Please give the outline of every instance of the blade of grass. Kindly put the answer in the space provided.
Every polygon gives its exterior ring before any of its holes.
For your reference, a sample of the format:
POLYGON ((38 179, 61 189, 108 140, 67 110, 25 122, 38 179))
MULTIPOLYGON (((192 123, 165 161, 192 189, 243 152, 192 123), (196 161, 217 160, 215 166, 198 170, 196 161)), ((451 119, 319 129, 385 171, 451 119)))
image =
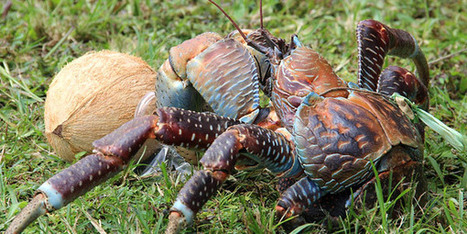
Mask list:
POLYGON ((39 102, 43 102, 43 99, 39 97, 35 94, 22 82, 20 82, 9 74, 8 67, 8 66, 4 60, 3 62, 3 66, 4 67, 0 66, 0 73, 2 76, 7 78, 9 82, 11 82, 19 86, 22 90, 26 92, 26 95, 30 97, 39 102))
POLYGON ((435 171, 438 176, 438 177, 442 183, 443 187, 445 187, 446 186, 444 180, 444 176, 437 161, 433 158, 430 156, 426 156, 426 157, 431 164, 431 165, 435 171))
POLYGON ((374 173, 376 182, 375 185, 375 189, 381 217, 382 219, 381 224, 383 233, 388 233, 389 229, 388 228, 387 214, 387 210, 385 205, 383 191, 381 183, 379 176, 379 174, 372 160, 370 160, 371 165, 374 173))
POLYGON ((71 27, 67 32, 54 46, 44 57, 44 59, 46 59, 54 53, 65 41, 71 34, 75 29, 74 25, 73 27, 72 25, 71 27))

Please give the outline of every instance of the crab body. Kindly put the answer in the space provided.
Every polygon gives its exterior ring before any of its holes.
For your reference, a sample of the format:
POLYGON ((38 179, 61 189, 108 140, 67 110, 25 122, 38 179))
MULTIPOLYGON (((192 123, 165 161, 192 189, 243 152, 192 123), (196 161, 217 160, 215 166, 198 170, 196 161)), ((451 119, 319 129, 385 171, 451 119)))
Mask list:
POLYGON ((169 217, 168 232, 176 232, 184 221, 191 222, 196 214, 233 171, 236 166, 250 165, 266 168, 284 180, 281 196, 276 207, 279 216, 298 215, 311 209, 323 199, 324 203, 333 197, 345 198, 351 188, 364 189, 374 178, 372 163, 382 176, 392 171, 411 169, 414 164, 420 164, 423 147, 423 140, 419 131, 397 106, 393 105, 386 96, 394 92, 416 92, 406 94, 422 105, 426 105, 428 74, 426 61, 412 36, 404 31, 390 28, 376 21, 368 20, 360 23, 357 32, 359 43, 359 85, 349 87, 332 70, 331 66, 319 54, 304 46, 294 35, 289 45, 262 29, 249 32, 247 37, 239 37, 237 33, 232 33, 226 39, 211 33, 203 34, 171 49, 169 59, 159 68, 157 86, 158 106, 176 106, 157 108, 153 115, 138 117, 125 124, 110 134, 94 142, 94 153, 83 158, 75 164, 52 177, 41 186, 32 202, 13 220, 7 232, 19 232, 40 215, 60 208, 125 168, 146 139, 154 138, 165 144, 206 150, 201 162, 203 169, 196 172, 181 190, 173 206, 169 217), (381 72, 386 54, 412 58, 417 66, 421 81, 407 70, 393 66, 381 72), (270 97, 272 105, 268 116, 263 114, 259 105, 259 88, 270 97), (206 106, 217 114, 196 112, 185 109, 202 110, 206 106))

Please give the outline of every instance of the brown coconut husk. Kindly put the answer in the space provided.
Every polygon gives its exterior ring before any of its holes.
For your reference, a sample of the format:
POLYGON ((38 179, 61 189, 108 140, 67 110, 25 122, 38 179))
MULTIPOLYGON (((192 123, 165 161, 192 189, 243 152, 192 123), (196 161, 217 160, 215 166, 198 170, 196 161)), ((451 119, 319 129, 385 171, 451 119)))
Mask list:
MULTIPOLYGON (((68 161, 74 160, 76 154, 83 151, 92 152, 92 142, 104 136, 133 118, 134 113, 140 99, 148 92, 154 90, 156 72, 146 63, 141 58, 121 53, 109 51, 101 51, 99 52, 90 52, 74 60, 63 68, 55 77, 48 90, 45 105, 45 134, 49 142, 56 152, 58 156, 68 161)), ((140 151, 145 150, 144 158, 153 153, 159 145, 152 139, 140 151)))

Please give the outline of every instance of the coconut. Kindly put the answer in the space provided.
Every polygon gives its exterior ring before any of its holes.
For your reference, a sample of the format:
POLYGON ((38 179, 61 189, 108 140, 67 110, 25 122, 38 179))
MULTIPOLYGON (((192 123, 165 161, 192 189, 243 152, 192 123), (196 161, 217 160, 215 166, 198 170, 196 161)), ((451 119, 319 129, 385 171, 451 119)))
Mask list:
MULTIPOLYGON (((143 96, 150 91, 154 91, 156 72, 140 58, 121 53, 109 51, 90 52, 66 65, 55 77, 50 85, 45 102, 45 135, 58 156, 68 161, 74 160, 76 154, 83 151, 90 153, 93 149, 92 142, 106 135, 133 118, 136 107, 143 96)), ((145 151, 144 157, 151 155, 159 146, 155 140, 148 140, 138 153, 138 157, 145 151)))

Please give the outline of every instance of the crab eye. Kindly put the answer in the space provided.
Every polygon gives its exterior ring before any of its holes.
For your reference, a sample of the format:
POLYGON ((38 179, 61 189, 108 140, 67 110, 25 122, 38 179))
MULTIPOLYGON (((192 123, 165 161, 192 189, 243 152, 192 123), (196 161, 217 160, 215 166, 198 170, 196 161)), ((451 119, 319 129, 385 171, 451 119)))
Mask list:
POLYGON ((297 35, 293 35, 292 37, 292 41, 295 46, 298 47, 302 47, 302 44, 298 38, 298 37, 297 35))

